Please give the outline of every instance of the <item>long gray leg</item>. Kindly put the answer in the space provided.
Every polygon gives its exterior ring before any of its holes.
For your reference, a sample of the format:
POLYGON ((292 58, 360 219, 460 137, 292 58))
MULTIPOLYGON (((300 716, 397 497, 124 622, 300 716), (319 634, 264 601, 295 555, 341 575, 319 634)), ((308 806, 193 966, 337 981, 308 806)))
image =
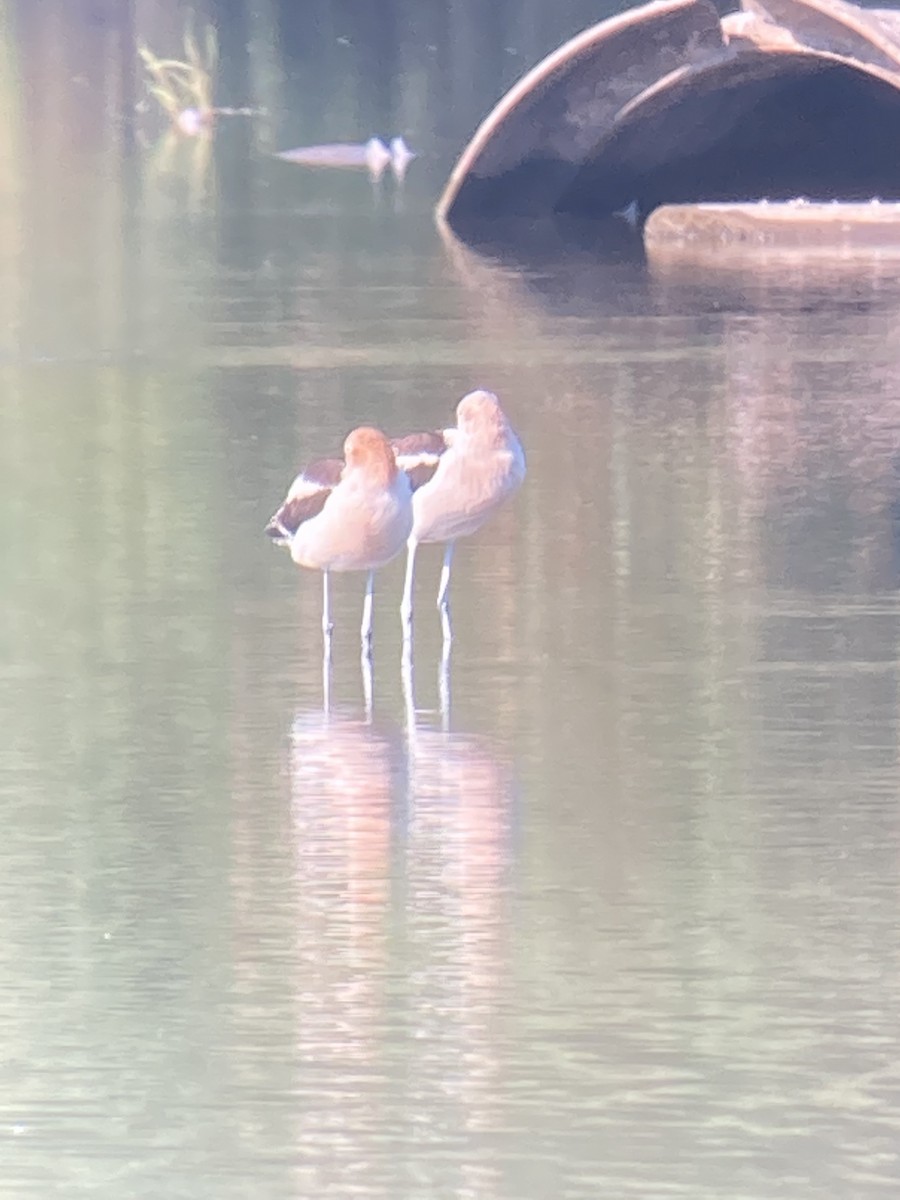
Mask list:
POLYGON ((323 661, 322 665, 323 679, 323 707, 326 714, 330 711, 331 676, 332 656, 332 634, 333 626, 331 622, 329 572, 323 571, 323 606, 322 621, 323 643, 323 661))
POLYGON ((401 683, 403 700, 406 717, 408 734, 416 725, 414 676, 414 672, 412 656, 405 646, 401 658, 401 683))
POLYGON ((361 668, 365 715, 367 722, 371 723, 373 712, 373 666, 371 654, 368 648, 364 642, 361 657, 361 668))
POLYGON ((322 668, 323 688, 323 710, 325 714, 330 713, 331 707, 331 682, 332 666, 330 657, 326 654, 323 658, 322 668))
POLYGON ((404 643, 411 642, 412 636, 413 604, 413 590, 415 567, 415 560, 418 542, 411 536, 407 544, 407 558, 403 594, 401 604, 401 620, 404 643))
POLYGON ((330 662, 331 656, 333 624, 331 618, 330 593, 330 578, 329 573, 326 569, 323 573, 323 601, 322 624, 324 655, 330 662))
POLYGON ((443 644, 441 657, 439 666, 438 681, 441 721, 442 729, 446 732, 450 730, 452 697, 451 692, 451 674, 450 670, 451 658, 451 643, 448 639, 443 644))
POLYGON ((361 627, 361 644, 363 656, 371 656, 373 617, 374 571, 368 571, 361 627))
POLYGON ((440 614, 443 639, 446 645, 452 641, 452 629, 449 605, 449 587, 451 567, 454 548, 454 542, 448 542, 445 548, 444 557, 437 599, 437 606, 440 614))

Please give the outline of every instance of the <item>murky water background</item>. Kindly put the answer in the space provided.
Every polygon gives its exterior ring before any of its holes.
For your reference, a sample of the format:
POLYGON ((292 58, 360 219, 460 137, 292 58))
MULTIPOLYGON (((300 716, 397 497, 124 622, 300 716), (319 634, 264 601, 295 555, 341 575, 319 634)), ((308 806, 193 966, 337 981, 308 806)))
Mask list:
MULTIPOLYGON (((206 165, 197 146, 179 146, 170 164, 117 158, 108 105, 66 68, 56 99, 46 91, 46 44, 23 31, 18 97, 44 97, 32 120, 9 107, 0 325, 0 807, 0 1168, 3 1196, 196 1197, 748 1198, 895 1197, 900 1179, 900 960, 898 956, 898 472, 900 468, 900 282, 893 262, 735 264, 701 271, 615 252, 534 235, 529 248, 480 253, 438 236, 429 211, 450 161, 424 122, 383 120, 424 152, 402 189, 358 175, 310 175, 264 158, 245 128, 224 126, 206 165), (421 553, 413 726, 407 721, 399 666, 400 561, 378 580, 373 719, 366 722, 356 643, 363 579, 336 580, 334 712, 322 716, 318 576, 297 571, 261 534, 296 467, 366 420, 394 432, 446 423, 459 396, 476 385, 499 391, 528 451, 529 477, 516 501, 456 554, 449 729, 439 712, 436 548, 421 553)), ((445 71, 445 135, 458 145, 501 87, 483 66, 474 95, 445 71)), ((328 109, 311 141, 373 132, 328 109)), ((292 112, 286 101, 265 129, 288 140, 292 112)))

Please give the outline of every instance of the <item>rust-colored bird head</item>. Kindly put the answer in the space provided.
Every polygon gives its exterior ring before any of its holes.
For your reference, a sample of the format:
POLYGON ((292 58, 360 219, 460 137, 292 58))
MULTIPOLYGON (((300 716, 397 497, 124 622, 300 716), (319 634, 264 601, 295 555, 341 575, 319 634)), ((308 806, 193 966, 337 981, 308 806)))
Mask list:
POLYGON ((393 450, 387 438, 380 430, 370 427, 359 427, 349 434, 344 443, 344 454, 347 469, 364 471, 366 475, 372 482, 388 486, 396 477, 398 470, 393 450))

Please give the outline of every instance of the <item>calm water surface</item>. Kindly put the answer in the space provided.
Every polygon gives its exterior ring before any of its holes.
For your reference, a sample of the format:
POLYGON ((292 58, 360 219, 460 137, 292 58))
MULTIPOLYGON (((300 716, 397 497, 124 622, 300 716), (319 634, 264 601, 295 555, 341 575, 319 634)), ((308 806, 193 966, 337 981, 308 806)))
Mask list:
POLYGON ((527 1200, 674 1196, 752 1200, 896 1196, 900 1180, 899 740, 900 282, 892 262, 723 264, 711 270, 586 248, 535 235, 527 250, 475 251, 438 235, 428 214, 445 165, 415 163, 404 191, 355 175, 309 176, 260 159, 228 130, 193 193, 191 158, 155 174, 146 161, 110 183, 92 146, 37 146, 5 215, 0 428, 0 805, 0 1158, 4 1196, 199 1197, 527 1200), (296 468, 364 421, 395 431, 447 424, 458 396, 478 385, 500 392, 528 452, 529 476, 515 503, 458 551, 452 590, 457 634, 442 712, 435 592, 441 551, 421 552, 413 720, 400 685, 399 561, 378 580, 373 714, 367 720, 356 645, 363 579, 338 578, 332 712, 322 713, 318 576, 299 571, 260 532, 296 468))

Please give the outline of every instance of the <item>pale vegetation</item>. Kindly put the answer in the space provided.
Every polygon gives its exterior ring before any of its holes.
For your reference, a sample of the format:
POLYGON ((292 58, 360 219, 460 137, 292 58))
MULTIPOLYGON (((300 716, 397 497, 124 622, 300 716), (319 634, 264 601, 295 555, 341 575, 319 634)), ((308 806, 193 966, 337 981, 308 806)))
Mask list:
POLYGON ((189 25, 183 39, 185 59, 160 58, 145 44, 138 45, 138 51, 149 78, 148 91, 159 103, 175 127, 186 133, 196 132, 211 121, 215 111, 213 104, 214 75, 218 59, 218 44, 215 29, 207 25, 204 35, 202 52, 192 29, 189 25))

